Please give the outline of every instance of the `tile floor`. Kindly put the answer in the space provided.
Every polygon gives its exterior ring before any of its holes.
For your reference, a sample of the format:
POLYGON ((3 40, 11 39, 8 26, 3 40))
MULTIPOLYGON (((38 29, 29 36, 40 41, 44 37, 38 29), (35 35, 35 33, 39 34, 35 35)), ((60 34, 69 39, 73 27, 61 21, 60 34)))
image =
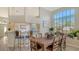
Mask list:
MULTIPOLYGON (((23 44, 22 42, 23 46, 21 47, 19 47, 18 44, 16 46, 12 47, 8 47, 8 39, 5 35, 5 37, 0 38, 0 51, 30 51, 30 44, 28 39, 24 40, 25 42, 27 42, 23 44)), ((20 42, 24 41, 21 39, 22 41, 20 42)), ((16 45, 16 40, 15 43, 16 45)), ((17 38, 17 40, 18 40, 18 39, 17 38)))

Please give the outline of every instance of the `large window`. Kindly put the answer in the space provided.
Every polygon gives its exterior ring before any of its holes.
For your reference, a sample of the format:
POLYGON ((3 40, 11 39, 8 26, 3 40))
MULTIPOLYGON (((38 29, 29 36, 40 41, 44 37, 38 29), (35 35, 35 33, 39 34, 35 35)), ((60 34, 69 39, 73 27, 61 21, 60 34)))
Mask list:
POLYGON ((44 34, 45 33, 49 31, 48 26, 49 28, 49 17, 47 16, 44 16, 40 17, 40 32, 44 34))
POLYGON ((75 9, 66 9, 61 11, 60 11, 56 13, 53 17, 54 19, 55 27, 58 28, 58 27, 65 30, 66 27, 66 30, 69 30, 74 28, 75 18, 75 9))

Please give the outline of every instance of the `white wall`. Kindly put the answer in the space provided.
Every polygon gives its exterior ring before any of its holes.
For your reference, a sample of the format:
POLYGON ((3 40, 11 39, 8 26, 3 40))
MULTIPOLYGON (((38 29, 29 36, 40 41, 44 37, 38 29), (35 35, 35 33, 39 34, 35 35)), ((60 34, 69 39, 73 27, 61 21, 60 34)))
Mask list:
POLYGON ((25 13, 25 19, 27 23, 36 23, 36 24, 40 23, 40 21, 38 17, 36 16, 39 16, 39 8, 37 7, 26 7, 25 10, 26 8, 25 13))
POLYGON ((7 20, 8 16, 8 7, 0 7, 0 37, 5 35, 4 34, 5 29, 8 19, 7 20))
POLYGON ((0 7, 0 17, 6 17, 7 19, 8 15, 8 7, 0 7))
POLYGON ((26 16, 39 16, 39 7, 26 7, 25 10, 26 8, 25 12, 26 16))
POLYGON ((24 8, 22 7, 13 7, 9 8, 9 21, 12 22, 25 22, 24 12, 24 8))
POLYGON ((39 23, 38 17, 37 19, 36 16, 38 16, 38 12, 39 14, 38 10, 39 11, 37 7, 26 7, 25 9, 22 7, 15 7, 17 8, 11 7, 13 8, 9 8, 9 12, 10 10, 9 14, 10 18, 9 16, 10 21, 19 22, 34 23, 39 23))

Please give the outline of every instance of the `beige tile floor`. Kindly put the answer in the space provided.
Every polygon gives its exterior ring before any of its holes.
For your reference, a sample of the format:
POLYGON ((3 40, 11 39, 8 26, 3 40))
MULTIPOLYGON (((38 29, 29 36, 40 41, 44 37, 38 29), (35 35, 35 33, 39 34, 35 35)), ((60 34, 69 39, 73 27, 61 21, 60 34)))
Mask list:
MULTIPOLYGON (((0 51, 30 51, 30 45, 29 40, 25 41, 28 43, 24 43, 26 44, 22 47, 18 47, 16 45, 14 49, 14 47, 9 48, 7 45, 8 44, 8 40, 6 36, 1 38, 0 39, 0 51)), ((67 38, 66 43, 67 41, 66 46, 67 44, 66 48, 66 51, 79 51, 79 40, 78 40, 67 38)))
POLYGON ((79 40, 75 39, 73 39, 67 38, 66 41, 67 43, 66 44, 67 46, 66 51, 79 51, 79 40))
MULTIPOLYGON (((0 38, 0 51, 29 51, 30 49, 30 44, 28 38, 26 41, 25 45, 21 46, 23 47, 18 47, 18 45, 17 45, 14 47, 8 47, 8 39, 5 35, 5 37, 0 38)), ((16 43, 16 42, 15 41, 15 43, 16 43)))

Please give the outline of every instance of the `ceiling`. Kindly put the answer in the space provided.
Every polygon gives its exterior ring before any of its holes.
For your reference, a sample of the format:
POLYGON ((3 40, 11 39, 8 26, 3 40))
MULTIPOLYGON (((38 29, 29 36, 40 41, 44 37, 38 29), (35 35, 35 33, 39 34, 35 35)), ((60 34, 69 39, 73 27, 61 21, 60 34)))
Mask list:
POLYGON ((49 11, 53 11, 60 8, 61 7, 44 7, 45 9, 49 11))
MULTIPOLYGON (((32 16, 38 16, 39 11, 38 7, 26 7, 26 14, 32 16)), ((8 17, 8 7, 0 7, 0 17, 8 17)), ((16 13, 16 15, 20 15, 20 14, 23 15, 24 14, 23 7, 19 8, 21 7, 15 8, 16 10, 16 12, 11 11, 14 13, 16 13), (19 13, 19 12, 20 12, 21 13, 19 13)), ((60 7, 40 7, 49 11, 50 11, 50 12, 55 10, 59 8, 60 7)))

